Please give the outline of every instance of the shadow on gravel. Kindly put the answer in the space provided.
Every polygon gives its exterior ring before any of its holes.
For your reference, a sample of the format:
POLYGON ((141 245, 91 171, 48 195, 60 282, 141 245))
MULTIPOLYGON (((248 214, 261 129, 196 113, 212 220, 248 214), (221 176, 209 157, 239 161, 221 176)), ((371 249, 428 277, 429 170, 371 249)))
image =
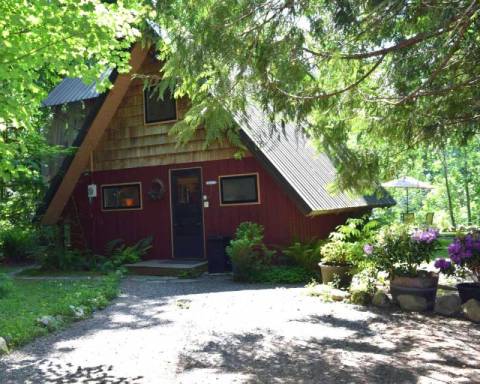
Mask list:
POLYGON ((406 367, 399 367, 388 361, 381 361, 366 357, 361 366, 344 358, 338 353, 337 348, 345 348, 356 352, 388 355, 390 351, 365 343, 348 342, 329 339, 319 339, 313 338, 303 345, 287 342, 280 336, 275 336, 275 340, 266 348, 263 334, 249 334, 224 335, 222 340, 211 341, 199 349, 180 355, 178 371, 213 369, 224 373, 239 372, 250 378, 249 382, 256 383, 282 382, 283 383, 412 383, 417 382, 418 376, 423 374, 423 369, 413 370, 406 367))
MULTIPOLYGON (((351 309, 340 303, 338 312, 322 313, 322 309, 304 316, 292 310, 289 318, 280 324, 265 324, 242 334, 238 327, 226 328, 222 331, 213 329, 202 339, 189 341, 184 350, 172 358, 178 375, 198 372, 239 375, 254 383, 415 383, 433 376, 435 381, 451 382, 455 380, 465 382, 480 382, 479 363, 478 326, 453 319, 401 313, 384 312, 367 309, 355 309, 355 311, 368 312, 372 316, 355 320, 349 317, 351 309)), ((52 363, 51 357, 57 354, 75 352, 61 342, 113 330, 130 335, 132 331, 154 328, 154 337, 178 335, 185 329, 174 327, 176 318, 169 318, 174 302, 195 300, 194 295, 208 294, 208 302, 214 302, 228 292, 272 289, 272 285, 249 285, 214 279, 200 279, 194 283, 168 282, 153 279, 137 280, 130 278, 122 283, 124 293, 107 308, 88 320, 77 323, 67 330, 41 339, 23 348, 24 358, 17 361, 10 358, 0 359, 0 384, 29 382, 38 383, 117 383, 134 384, 146 382, 142 377, 116 377, 113 373, 115 367, 105 365, 81 366, 68 364, 68 358, 62 357, 62 365, 52 363)), ((177 339, 167 338, 168 342, 177 343, 177 339)), ((313 300, 307 304, 314 306, 318 303, 313 300)), ((250 316, 263 316, 261 311, 250 316)), ((245 311, 250 311, 246 301, 245 311)), ((282 290, 274 291, 282 296, 282 290)), ((213 310, 207 305, 204 310, 213 310)), ((231 318, 233 327, 236 319, 231 318)))
POLYGON ((23 361, 21 367, 16 368, 17 377, 24 377, 27 381, 18 381, 15 379, 7 379, 1 384, 16 384, 21 382, 25 382, 43 384, 74 384, 78 383, 101 384, 109 383, 110 384, 138 384, 142 383, 143 376, 139 376, 132 378, 122 377, 118 377, 112 374, 113 366, 105 366, 101 365, 88 367, 75 366, 70 364, 62 365, 56 364, 43 360, 39 362, 34 360, 30 361, 23 361))
POLYGON ((415 383, 427 378, 433 382, 480 382, 479 359, 477 342, 471 338, 471 323, 463 322, 452 323, 450 319, 443 318, 427 319, 423 325, 414 315, 385 313, 371 319, 354 321, 332 315, 310 316, 292 321, 302 323, 327 324, 332 326, 331 333, 303 340, 292 340, 271 331, 261 330, 257 333, 214 335, 210 341, 184 352, 179 358, 178 371, 213 370, 226 373, 237 372, 249 377, 251 382, 314 383, 415 383), (349 338, 335 338, 337 329, 343 328, 353 332, 349 338), (455 334, 454 343, 447 341, 455 334), (462 369, 463 375, 459 373, 458 368, 462 369))

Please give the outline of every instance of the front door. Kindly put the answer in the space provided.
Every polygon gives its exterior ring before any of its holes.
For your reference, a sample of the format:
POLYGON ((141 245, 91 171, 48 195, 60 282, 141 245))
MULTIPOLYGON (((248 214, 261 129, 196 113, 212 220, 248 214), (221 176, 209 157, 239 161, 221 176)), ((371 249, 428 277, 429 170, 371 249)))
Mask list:
POLYGON ((172 211, 173 255, 176 258, 188 259, 193 258, 204 258, 203 212, 201 172, 200 168, 193 168, 191 169, 171 170, 171 197, 172 211))

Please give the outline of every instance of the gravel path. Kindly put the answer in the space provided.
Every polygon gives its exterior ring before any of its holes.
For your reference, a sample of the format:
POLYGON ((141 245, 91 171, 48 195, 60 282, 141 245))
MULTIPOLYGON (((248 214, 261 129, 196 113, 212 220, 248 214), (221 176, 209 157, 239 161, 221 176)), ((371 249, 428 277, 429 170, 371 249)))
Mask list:
POLYGON ((224 276, 187 280, 168 280, 130 277, 123 282, 123 294, 107 309, 96 313, 93 318, 76 323, 64 331, 44 337, 0 360, 0 383, 295 383, 465 383, 480 382, 480 326, 464 321, 395 312, 380 312, 340 303, 324 303, 318 298, 306 296, 304 289, 235 284, 224 276))

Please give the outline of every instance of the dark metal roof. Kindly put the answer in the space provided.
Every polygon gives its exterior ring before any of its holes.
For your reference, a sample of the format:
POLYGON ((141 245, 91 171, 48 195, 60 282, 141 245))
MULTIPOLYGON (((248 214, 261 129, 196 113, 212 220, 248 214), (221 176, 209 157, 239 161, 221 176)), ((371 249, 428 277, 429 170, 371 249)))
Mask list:
MULTIPOLYGON (((43 106, 54 106, 84 100, 93 99, 99 96, 99 94, 96 89, 97 82, 93 82, 89 85, 86 85, 80 78, 66 78, 54 88, 43 102, 43 106)), ((112 70, 106 70, 100 77, 100 81, 102 81, 111 74, 112 70)))
POLYGON ((372 207, 389 206, 396 203, 384 189, 379 191, 383 197, 379 199, 375 196, 352 196, 346 193, 332 193, 328 190, 330 185, 334 182, 336 175, 336 169, 326 154, 318 153, 305 136, 292 124, 287 124, 283 127, 275 127, 258 108, 251 106, 246 112, 233 115, 240 127, 243 140, 249 149, 256 156, 270 169, 277 180, 284 182, 297 202, 305 213, 316 214, 326 213, 332 211, 342 211, 365 207, 372 207))

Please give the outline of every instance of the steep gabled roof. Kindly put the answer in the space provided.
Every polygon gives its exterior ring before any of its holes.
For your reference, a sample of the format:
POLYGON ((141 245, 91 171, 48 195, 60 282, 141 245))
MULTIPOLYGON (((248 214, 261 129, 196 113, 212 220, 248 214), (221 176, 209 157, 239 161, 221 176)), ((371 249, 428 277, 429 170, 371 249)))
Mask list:
POLYGON ((272 131, 272 124, 258 108, 250 106, 246 112, 234 115, 236 121, 241 128, 241 134, 243 141, 252 153, 257 157, 276 179, 286 186, 290 193, 305 214, 318 214, 343 211, 364 207, 373 207, 390 206, 396 203, 384 189, 379 190, 379 197, 373 196, 353 196, 342 192, 333 194, 328 191, 336 176, 336 170, 328 156, 322 153, 318 153, 306 137, 292 124, 287 124, 272 131))
MULTIPOLYGON (((97 82, 93 82, 88 85, 78 78, 64 78, 61 83, 57 85, 43 102, 43 106, 52 106, 97 98, 99 94, 96 89, 97 82)), ((111 69, 104 71, 99 80, 102 81, 111 75, 112 71, 111 69)))
MULTIPOLYGON (((329 185, 334 181, 336 174, 333 164, 326 155, 317 153, 307 138, 297 133, 293 123, 275 130, 275 135, 272 134, 272 125, 260 110, 252 106, 246 112, 233 114, 234 118, 239 127, 241 139, 250 151, 272 176, 278 181, 304 214, 322 214, 353 210, 360 208, 390 206, 396 203, 384 190, 380 191, 384 197, 366 196, 353 197, 345 193, 331 194, 328 190, 329 185)), ((80 175, 89 152, 94 149, 124 94, 129 83, 128 75, 122 75, 120 79, 115 81, 111 90, 101 95, 78 79, 65 79, 55 88, 45 101, 43 105, 56 105, 98 97, 97 106, 88 118, 75 143, 79 148, 76 154, 65 160, 60 172, 50 186, 43 205, 39 210, 38 215, 43 215, 42 223, 51 224, 57 221, 80 175)), ((147 52, 138 48, 132 52, 133 69, 137 71, 147 52)))
POLYGON ((127 74, 117 74, 115 70, 109 78, 114 79, 113 86, 110 90, 99 97, 95 106, 92 112, 87 118, 84 127, 79 131, 79 136, 75 142, 78 148, 75 154, 65 159, 60 170, 61 173, 55 177, 48 190, 43 205, 38 208, 37 217, 41 217, 41 223, 46 225, 53 224, 57 222, 67 202, 70 197, 81 174, 84 170, 87 164, 93 150, 97 145, 121 102, 132 80, 132 74, 136 73, 140 68, 148 54, 148 48, 142 47, 141 43, 136 43, 132 50, 130 62, 131 72, 127 74))

